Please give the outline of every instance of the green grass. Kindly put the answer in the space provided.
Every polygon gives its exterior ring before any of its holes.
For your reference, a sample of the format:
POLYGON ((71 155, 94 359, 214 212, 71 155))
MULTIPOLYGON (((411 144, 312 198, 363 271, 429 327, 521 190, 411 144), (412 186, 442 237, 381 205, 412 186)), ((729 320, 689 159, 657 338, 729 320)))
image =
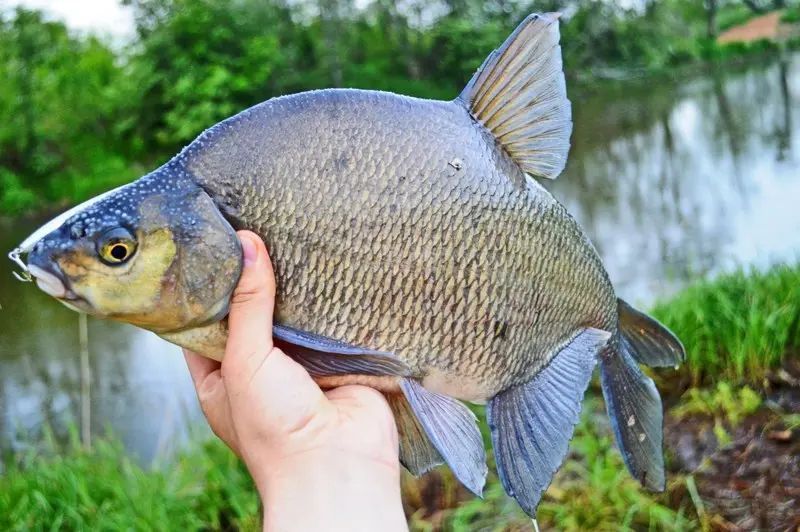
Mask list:
POLYGON ((714 389, 700 389, 694 388, 689 390, 681 404, 672 409, 672 414, 678 417, 700 414, 724 419, 733 427, 737 426, 742 419, 758 410, 762 403, 761 396, 755 391, 747 386, 735 387, 726 382, 720 382, 714 389))
MULTIPOLYGON (((71 445, 61 453, 49 439, 43 452, 10 457, 0 475, 0 530, 256 530, 260 520, 257 494, 245 467, 217 439, 182 453, 161 469, 143 469, 128 457, 114 437, 96 442, 91 450, 81 450, 74 434, 71 445)), ((754 389, 725 382, 760 381, 766 369, 776 366, 785 354, 798 352, 800 266, 777 266, 767 272, 741 271, 692 285, 667 303, 658 304, 652 312, 681 338, 688 350, 687 368, 698 382, 719 381, 711 390, 690 389, 672 411, 673 416, 701 414, 721 420, 717 436, 724 445, 727 427, 733 427, 762 404, 754 389)), ((584 412, 570 447, 570 456, 555 476, 539 507, 538 520, 541 528, 565 531, 592 530, 699 530, 707 517, 696 494, 693 478, 669 475, 666 494, 649 494, 630 477, 614 444, 601 399, 591 395, 584 401, 584 412)), ((496 476, 490 452, 490 476, 483 500, 467 495, 446 467, 419 479, 404 477, 404 499, 412 530, 481 530, 508 531, 531 530, 530 521, 505 493, 496 476)), ((800 416, 787 421, 788 426, 800 426, 800 416)), ((489 440, 485 423, 481 422, 485 440, 489 440)), ((482 418, 482 408, 474 408, 482 418)))
POLYGON ((783 356, 800 353, 800 263, 792 266, 779 264, 766 272, 740 270, 711 280, 703 280, 691 285, 669 301, 655 305, 651 314, 670 328, 680 339, 686 348, 687 360, 683 368, 691 374, 695 383, 725 381, 761 384, 766 371, 779 366, 783 356))
POLYGON ((0 475, 0 531, 66 530, 195 530, 254 529, 258 521, 258 499, 247 471, 233 454, 219 442, 211 442, 180 456, 163 470, 144 470, 129 458, 120 443, 113 437, 95 442, 91 450, 82 450, 73 435, 73 442, 65 452, 58 453, 55 444, 46 445, 50 451, 8 459, 5 474, 0 475))
POLYGON ((715 388, 709 389, 701 389, 693 388, 687 391, 681 403, 672 409, 671 414, 679 419, 694 415, 701 415, 713 418, 714 426, 713 431, 721 448, 731 442, 730 430, 734 429, 744 419, 758 410, 762 403, 762 398, 757 392, 747 386, 735 387, 726 382, 719 382, 715 388))
POLYGON ((35 193, 23 186, 21 180, 17 175, 0 167, 0 215, 18 216, 37 207, 39 203, 35 193))
MULTIPOLYGON (((58 454, 54 444, 48 445, 48 452, 27 455, 8 460, 5 473, 0 476, 0 531, 72 530, 257 530, 260 521, 257 494, 246 470, 239 460, 216 439, 182 454, 162 469, 143 469, 130 459, 121 445, 113 436, 94 442, 92 450, 81 450, 75 435, 69 448, 58 454)), ((538 521, 543 528, 567 531, 592 530, 645 530, 683 531, 696 529, 687 502, 678 510, 667 507, 668 494, 655 496, 644 491, 628 474, 607 428, 598 430, 595 419, 606 414, 599 398, 589 397, 584 406, 584 415, 571 446, 571 456, 558 473, 539 508, 538 521)), ((443 467, 432 475, 414 479, 407 477, 404 492, 407 500, 431 481, 442 481, 444 495, 437 501, 440 529, 458 531, 485 530, 507 531, 528 529, 530 521, 503 489, 496 477, 490 455, 491 473, 483 499, 464 495, 449 470, 443 467)), ((410 518, 410 529, 421 532, 435 529, 428 515, 410 518)), ((673 484, 682 483, 683 479, 670 479, 673 484)))
MULTIPOLYGON (((696 525, 687 500, 676 509, 668 507, 668 500, 673 488, 684 481, 680 478, 671 478, 666 494, 656 495, 643 490, 629 474, 615 445, 610 430, 604 423, 606 414, 601 400, 597 397, 588 397, 583 403, 583 415, 570 446, 570 456, 556 474, 538 509, 537 518, 541 530, 582 531, 653 530, 672 531, 695 530, 696 525)), ((449 512, 444 521, 446 530, 492 530, 505 531, 527 529, 531 521, 505 493, 496 477, 492 466, 490 479, 483 500, 472 498, 449 512)))

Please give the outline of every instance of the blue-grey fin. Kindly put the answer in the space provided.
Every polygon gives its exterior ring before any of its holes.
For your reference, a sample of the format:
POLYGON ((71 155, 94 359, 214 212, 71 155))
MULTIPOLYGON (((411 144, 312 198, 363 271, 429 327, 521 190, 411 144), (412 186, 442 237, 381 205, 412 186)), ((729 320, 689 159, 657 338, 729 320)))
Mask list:
POLYGON ((630 474, 649 490, 658 492, 664 490, 665 484, 664 459, 662 446, 663 414, 660 396, 654 382, 643 373, 629 352, 629 345, 620 336, 601 352, 600 361, 601 384, 607 410, 618 447, 630 474))
POLYGON ((396 394, 384 394, 393 413, 398 431, 399 445, 399 458, 402 465, 414 476, 419 476, 444 463, 443 459, 431 442, 404 395, 396 394))
POLYGON ((347 375, 356 374, 374 376, 407 376, 411 374, 411 370, 406 363, 393 353, 371 350, 352 345, 304 331, 273 324, 273 335, 276 345, 286 352, 289 356, 300 364, 313 376, 347 375))
POLYGON ((458 101, 464 104, 475 120, 487 129, 525 173, 550 179, 556 179, 566 165, 572 129, 571 103, 567 97, 559 38, 559 13, 529 15, 505 41, 502 46, 490 54, 459 96, 458 101))
POLYGON ((629 353, 639 363, 652 367, 675 367, 685 361, 686 355, 685 350, 679 339, 665 326, 652 317, 634 308, 623 300, 618 298, 619 324, 620 334, 627 345, 629 353))
POLYGON ((529 382, 498 394, 488 404, 486 410, 499 477, 507 493, 514 498, 525 512, 533 519, 542 496, 567 454, 575 426, 579 421, 582 399, 591 379, 597 360, 598 352, 611 336, 610 332, 589 328, 583 330, 554 356, 550 363, 529 382))
POLYGON ((474 494, 481 498, 488 470, 486 463, 486 453, 476 417, 463 403, 450 397, 427 390, 417 380, 406 378, 401 381, 401 387, 412 409, 433 445, 450 468, 457 479, 474 494))

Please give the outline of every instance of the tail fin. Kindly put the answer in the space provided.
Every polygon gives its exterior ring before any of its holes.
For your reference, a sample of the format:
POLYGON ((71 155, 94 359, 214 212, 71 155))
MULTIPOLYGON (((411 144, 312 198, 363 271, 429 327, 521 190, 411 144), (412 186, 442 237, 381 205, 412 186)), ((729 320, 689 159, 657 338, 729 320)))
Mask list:
POLYGON ((500 48, 491 53, 462 92, 459 98, 468 108, 473 117, 491 132, 525 173, 550 179, 556 179, 565 166, 570 145, 569 140, 572 130, 571 105, 567 97, 559 41, 558 14, 534 14, 527 17, 507 39, 500 48))
POLYGON ((600 371, 602 388, 608 413, 618 446, 631 475, 651 491, 663 491, 665 486, 664 460, 662 447, 663 435, 663 416, 661 399, 654 382, 641 371, 636 362, 654 366, 674 366, 685 359, 684 349, 676 337, 662 325, 652 318, 634 309, 622 300, 618 300, 620 316, 620 330, 618 336, 608 344, 601 354, 600 371))
POLYGON ((628 344, 631 354, 637 362, 652 367, 675 367, 685 360, 686 355, 684 348, 678 338, 664 326, 652 317, 635 309, 621 299, 618 299, 619 323, 620 332, 623 338, 628 344))

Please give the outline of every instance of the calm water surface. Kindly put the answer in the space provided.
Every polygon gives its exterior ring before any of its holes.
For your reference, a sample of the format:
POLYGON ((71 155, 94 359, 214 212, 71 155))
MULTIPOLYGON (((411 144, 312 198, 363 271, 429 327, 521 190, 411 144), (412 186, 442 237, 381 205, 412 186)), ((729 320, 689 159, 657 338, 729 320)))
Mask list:
MULTIPOLYGON (((661 81, 619 93, 573 99, 575 130, 568 168, 557 181, 545 184, 571 211, 590 234, 621 296, 644 306, 658 297, 667 297, 695 278, 744 265, 766 266, 777 261, 795 261, 800 253, 800 54, 737 71, 712 71, 689 80, 661 81)), ((23 449, 41 440, 44 426, 49 426, 62 439, 71 420, 79 420, 80 382, 77 315, 38 291, 35 286, 14 281, 9 260, 0 261, 0 449, 23 449)), ((92 383, 92 433, 101 434, 110 427, 145 464, 193 436, 195 429, 207 433, 180 350, 151 334, 135 328, 89 318, 92 383)), ((0 258, 46 220, 0 225, 0 258)))

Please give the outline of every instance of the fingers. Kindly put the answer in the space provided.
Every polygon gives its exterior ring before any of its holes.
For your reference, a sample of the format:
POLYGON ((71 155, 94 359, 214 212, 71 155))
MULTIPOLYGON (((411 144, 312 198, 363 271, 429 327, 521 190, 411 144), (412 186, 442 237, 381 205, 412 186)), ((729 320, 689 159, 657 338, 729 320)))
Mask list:
POLYGON ((224 381, 221 374, 219 362, 212 360, 184 349, 184 356, 197 393, 198 400, 212 430, 221 439, 235 452, 239 455, 238 440, 231 416, 230 405, 224 381))
POLYGON ((269 429, 281 431, 296 424, 296 417, 306 417, 325 401, 325 396, 304 369, 279 350, 274 348, 272 337, 272 325, 276 288, 273 268, 262 240, 256 235, 248 231, 239 232, 245 257, 242 275, 233 295, 229 319, 229 336, 222 368, 231 407, 242 422, 242 432, 259 424, 269 429), (243 411, 253 422, 243 418, 243 411))
POLYGON ((258 236, 248 231, 242 231, 238 233, 242 243, 244 262, 242 275, 232 297, 229 319, 229 337, 224 358, 226 366, 251 374, 255 373, 273 348, 272 337, 272 320, 276 293, 274 273, 264 245, 258 236))
POLYGON ((249 231, 240 231, 238 234, 242 243, 244 266, 242 275, 232 297, 230 332, 232 337, 257 331, 264 338, 272 339, 272 323, 271 318, 266 324, 260 319, 265 315, 272 316, 274 310, 276 290, 276 284, 272 265, 263 242, 257 235, 249 231))
POLYGON ((200 395, 201 389, 209 385, 213 386, 213 380, 207 379, 211 374, 220 369, 220 363, 216 361, 184 349, 184 356, 192 379, 195 387, 200 395))

